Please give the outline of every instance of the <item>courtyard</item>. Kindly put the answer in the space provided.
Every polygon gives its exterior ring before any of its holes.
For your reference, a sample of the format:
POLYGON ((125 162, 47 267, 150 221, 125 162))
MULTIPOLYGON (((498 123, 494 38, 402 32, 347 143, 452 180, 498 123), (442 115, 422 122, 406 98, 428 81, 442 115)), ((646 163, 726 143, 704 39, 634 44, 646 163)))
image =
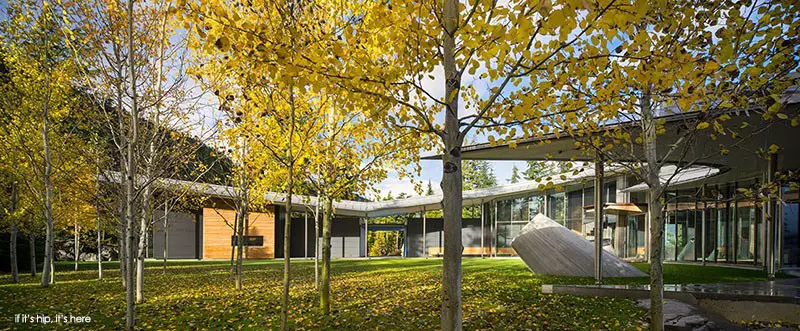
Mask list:
MULTIPOLYGON (((441 259, 376 258, 372 259, 333 260, 332 265, 332 314, 324 317, 318 310, 318 293, 314 288, 314 260, 293 260, 291 294, 290 329, 399 329, 412 330, 437 328, 440 309, 441 259)), ((280 322, 280 293, 282 278, 282 260, 244 260, 244 289, 238 292, 232 288, 229 261, 170 261, 167 273, 163 274, 161 261, 147 260, 145 302, 137 306, 137 329, 228 329, 232 327, 245 330, 277 328, 280 322)), ((520 259, 514 258, 481 259, 468 257, 463 263, 464 328, 472 330, 491 329, 565 329, 578 330, 603 329, 626 330, 646 329, 645 312, 628 299, 542 294, 541 284, 593 284, 593 278, 579 278, 540 276, 532 274, 520 259)), ((37 286, 40 279, 21 274, 21 284, 11 284, 8 277, 3 277, 0 287, 0 329, 11 328, 15 314, 70 315, 91 317, 91 324, 59 324, 60 329, 116 329, 124 315, 124 299, 117 262, 104 263, 105 280, 97 281, 96 263, 84 261, 76 272, 72 263, 57 263, 56 288, 48 289, 37 286)), ((667 264, 664 271, 665 283, 674 284, 757 281, 765 279, 765 273, 755 270, 710 266, 667 264)), ((606 284, 647 284, 648 278, 605 279, 606 284)), ((14 324, 14 328, 42 327, 34 324, 14 324)), ((638 268, 646 272, 647 264, 634 264, 638 268)))

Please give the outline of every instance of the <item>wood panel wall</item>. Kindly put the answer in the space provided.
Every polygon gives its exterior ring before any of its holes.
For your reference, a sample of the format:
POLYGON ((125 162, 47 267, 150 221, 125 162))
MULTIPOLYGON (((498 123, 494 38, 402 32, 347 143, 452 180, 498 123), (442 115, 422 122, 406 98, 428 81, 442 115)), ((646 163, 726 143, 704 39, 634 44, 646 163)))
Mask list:
MULTIPOLYGON (((234 234, 233 230, 228 224, 234 225, 235 215, 235 211, 231 209, 216 208, 208 207, 203 209, 203 259, 230 259, 231 255, 231 238, 234 234)), ((275 206, 267 206, 264 212, 250 212, 248 217, 249 221, 245 234, 251 236, 263 236, 263 245, 259 247, 251 246, 245 246, 245 252, 244 256, 247 258, 275 258, 275 206)))

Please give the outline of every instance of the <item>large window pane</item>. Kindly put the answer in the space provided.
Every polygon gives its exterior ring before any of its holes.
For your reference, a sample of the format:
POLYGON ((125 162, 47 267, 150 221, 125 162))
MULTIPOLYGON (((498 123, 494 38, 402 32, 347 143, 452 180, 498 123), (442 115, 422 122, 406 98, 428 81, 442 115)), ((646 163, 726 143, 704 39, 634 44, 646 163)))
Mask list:
POLYGON ((582 229, 583 211, 582 194, 582 189, 577 191, 572 191, 567 194, 568 199, 567 206, 567 227, 572 230, 576 232, 581 233, 582 229))
POLYGON ((529 199, 528 207, 529 211, 528 211, 531 218, 540 213, 544 213, 545 209, 544 200, 544 196, 534 196, 529 199))
POLYGON ((566 215, 566 209, 565 194, 562 192, 551 193, 548 197, 548 211, 547 215, 561 225, 565 225, 566 215))
POLYGON ((748 201, 740 201, 737 212, 738 222, 737 229, 737 248, 736 246, 737 261, 753 261, 754 258, 757 251, 756 240, 756 212, 757 210, 752 202, 748 201))

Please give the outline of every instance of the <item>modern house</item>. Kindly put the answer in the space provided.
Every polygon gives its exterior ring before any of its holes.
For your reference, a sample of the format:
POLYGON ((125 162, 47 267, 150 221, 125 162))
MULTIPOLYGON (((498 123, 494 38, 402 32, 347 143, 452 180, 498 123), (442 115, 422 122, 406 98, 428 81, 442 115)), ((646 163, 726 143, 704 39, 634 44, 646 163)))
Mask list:
MULTIPOLYGON (((787 121, 774 122, 753 132, 747 140, 733 144, 727 155, 720 155, 718 145, 728 137, 709 138, 704 135, 695 139, 688 152, 693 165, 678 172, 669 155, 660 175, 664 180, 671 178, 666 195, 665 260, 767 266, 769 250, 773 249, 777 266, 798 266, 800 253, 798 207, 800 203, 797 188, 782 182, 782 199, 776 204, 778 219, 770 223, 765 211, 769 204, 746 197, 740 189, 752 187, 781 171, 800 171, 800 146, 796 143, 800 130, 787 121), (783 149, 771 158, 759 156, 757 150, 767 150, 774 143, 783 149)), ((598 178, 594 168, 602 164, 576 147, 574 138, 554 135, 519 141, 514 149, 504 145, 482 144, 464 147, 461 155, 466 159, 505 160, 546 160, 586 162, 582 170, 540 182, 530 181, 464 192, 464 206, 479 206, 480 217, 463 220, 464 255, 514 255, 510 243, 524 225, 537 213, 543 213, 573 231, 593 241, 598 236, 596 224, 602 224, 603 245, 625 259, 647 260, 649 229, 646 188, 622 166, 608 166, 598 178), (602 196, 602 223, 597 222, 595 196, 602 196), (602 185, 595 185, 600 177, 602 185)), ((441 209, 441 194, 404 199, 372 202, 342 200, 334 203, 335 215, 332 231, 332 255, 338 258, 367 256, 366 235, 370 230, 388 230, 386 226, 370 224, 369 218, 403 214, 417 214, 404 225, 388 229, 405 232, 404 256, 436 256, 443 252, 442 220, 424 218, 425 211, 441 209)), ((192 213, 170 213, 169 254, 171 258, 229 259, 234 242, 232 227, 234 212, 224 201, 236 198, 231 187, 166 180, 173 185, 187 185, 196 193, 212 197, 206 205, 192 213)), ((270 192, 265 199, 276 203, 251 212, 246 230, 246 258, 282 258, 284 220, 286 216, 282 195, 270 192)), ((311 257, 315 255, 314 211, 317 204, 317 197, 297 196, 293 200, 297 208, 293 216, 291 257, 311 257)), ((667 132, 658 148, 665 151, 672 142, 670 136, 681 130, 687 114, 665 116, 667 132)), ((762 121, 758 111, 734 112, 728 125, 739 127, 742 123, 762 121)), ((152 238, 153 257, 163 256, 163 227, 156 223, 152 238)), ((798 114, 798 102, 788 102, 791 114, 798 114)))

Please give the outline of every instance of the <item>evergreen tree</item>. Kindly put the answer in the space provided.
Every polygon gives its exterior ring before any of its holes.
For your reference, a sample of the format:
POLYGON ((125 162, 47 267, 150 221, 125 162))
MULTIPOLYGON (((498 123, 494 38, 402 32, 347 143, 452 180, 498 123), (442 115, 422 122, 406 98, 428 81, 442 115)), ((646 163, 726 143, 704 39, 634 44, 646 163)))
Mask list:
POLYGON ((468 190, 497 186, 497 181, 495 175, 487 160, 468 160, 463 162, 463 176, 464 180, 463 189, 468 190))
POLYGON ((509 180, 510 183, 518 183, 520 178, 519 171, 519 170, 515 164, 512 169, 512 172, 511 177, 509 180))
POLYGON ((431 181, 429 179, 428 183, 426 193, 427 196, 434 195, 435 193, 432 187, 431 181))
MULTIPOLYGON (((497 185, 497 181, 494 173, 488 161, 482 160, 467 160, 463 162, 462 170, 463 172, 463 190, 469 190, 483 188, 493 187, 497 185)), ((463 207, 462 210, 462 217, 467 218, 475 218, 480 217, 480 211, 479 206, 463 207)))
POLYGON ((557 172, 556 167, 548 161, 527 161, 527 168, 523 173, 525 180, 537 180, 551 175, 557 172))

